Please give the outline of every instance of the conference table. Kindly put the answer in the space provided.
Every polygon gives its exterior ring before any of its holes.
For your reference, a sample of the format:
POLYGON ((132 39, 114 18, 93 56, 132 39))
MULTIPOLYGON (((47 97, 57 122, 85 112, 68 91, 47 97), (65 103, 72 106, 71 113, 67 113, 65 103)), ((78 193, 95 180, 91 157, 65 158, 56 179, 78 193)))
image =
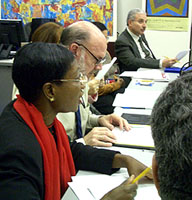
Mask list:
MULTIPOLYGON (((121 169, 110 177, 102 175, 98 173, 85 171, 79 171, 76 176, 76 178, 79 178, 80 182, 78 185, 73 186, 72 182, 66 192, 62 198, 62 200, 70 200, 87 199, 91 200, 98 199, 104 192, 107 185, 113 180, 117 181, 116 185, 110 186, 113 188, 119 183, 128 178, 128 174, 126 169, 121 169), (94 182, 98 185, 92 185, 92 188, 98 188, 98 191, 95 191, 96 196, 92 194, 88 188, 85 182, 90 183, 94 182), (106 184, 104 180, 109 180, 107 184, 106 184), (114 179, 108 179, 112 177, 114 179)), ((0 86, 1 98, 0 113, 3 108, 12 97, 13 83, 11 77, 11 68, 13 60, 0 60, 0 68, 1 74, 0 72, 1 79, 0 77, 1 82, 0 86)), ((139 149, 128 148, 122 147, 116 147, 114 146, 107 149, 111 150, 115 150, 119 151, 123 154, 130 155, 146 165, 149 166, 151 165, 152 159, 154 152, 153 150, 139 149)), ((139 93, 151 91, 157 92, 156 91, 162 92, 168 84, 168 82, 153 82, 152 86, 138 85, 138 79, 132 79, 129 85, 126 89, 125 94, 130 91, 135 91, 139 93)), ((139 184, 135 200, 145 199, 152 200, 156 200, 160 199, 153 183, 145 181, 147 182, 144 184, 139 184)), ((130 109, 120 107, 122 106, 117 106, 114 111, 118 115, 121 117, 122 113, 145 114, 150 115, 152 110, 153 109, 130 109)), ((171 81, 177 78, 178 74, 174 73, 169 73, 170 81, 171 81)), ((106 192, 110 189, 108 188, 106 192)))
MULTIPOLYGON (((100 196, 101 198, 100 189, 102 194, 103 188, 105 188, 107 184, 105 182, 105 177, 98 173, 92 172, 83 171, 79 171, 76 176, 81 182, 77 181, 75 186, 73 186, 73 182, 69 184, 70 186, 61 200, 67 200, 71 199, 75 200, 88 199, 92 200, 93 199, 99 199, 100 196), (95 182, 96 178, 100 179, 99 184, 91 186, 99 189, 94 189, 90 192, 88 184, 83 182, 95 182)), ((122 97, 127 98, 126 94, 130 91, 134 91, 138 93, 152 91, 161 93, 165 89, 169 82, 177 78, 179 74, 175 73, 167 73, 171 80, 168 82, 155 82, 155 80, 151 86, 138 85, 138 79, 132 79, 129 85, 126 89, 122 97)), ((152 164, 152 158, 154 154, 154 150, 138 149, 123 147, 116 147, 114 146, 106 149, 120 151, 121 153, 126 155, 130 155, 146 165, 149 166, 152 164)), ((146 184, 139 184, 138 187, 137 194, 134 200, 141 200, 145 199, 150 200, 156 200, 160 199, 157 191, 152 181, 150 181, 146 184)), ((121 106, 117 106, 114 110, 115 113, 120 116, 124 113, 141 114, 145 114, 150 116, 152 109, 126 108, 122 108, 121 106)), ((128 173, 126 177, 125 175, 127 169, 121 169, 112 176, 118 176, 128 178, 128 173)), ((110 178, 108 182, 114 182, 110 178)), ((77 179, 71 179, 75 182, 77 179)), ((139 70, 145 70, 144 68, 139 70)), ((142 95, 141 98, 142 101, 142 95)), ((108 191, 110 190, 105 190, 108 191)))

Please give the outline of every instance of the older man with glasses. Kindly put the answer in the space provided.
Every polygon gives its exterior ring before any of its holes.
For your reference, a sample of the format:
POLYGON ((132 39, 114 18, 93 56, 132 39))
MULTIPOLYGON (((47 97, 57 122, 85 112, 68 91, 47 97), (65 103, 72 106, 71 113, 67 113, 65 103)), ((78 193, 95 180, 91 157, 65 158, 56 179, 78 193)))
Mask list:
MULTIPOLYGON (((130 127, 126 120, 114 114, 103 116, 96 115, 92 114, 90 110, 90 106, 88 102, 88 85, 86 84, 82 101, 82 105, 80 105, 81 129, 82 135, 78 133, 79 123, 75 114, 75 113, 63 113, 58 114, 58 118, 63 124, 65 128, 68 135, 70 136, 71 140, 75 140, 81 137, 80 141, 87 145, 98 146, 112 146, 112 144, 116 142, 116 138, 112 132, 113 126, 118 126, 122 129, 130 130, 130 127)), ((102 63, 104 62, 107 48, 107 41, 102 33, 96 26, 89 22, 83 21, 79 21, 69 26, 63 30, 61 37, 60 42, 67 47, 72 51, 76 58, 82 73, 86 74, 89 79, 93 71, 102 69, 102 63)))

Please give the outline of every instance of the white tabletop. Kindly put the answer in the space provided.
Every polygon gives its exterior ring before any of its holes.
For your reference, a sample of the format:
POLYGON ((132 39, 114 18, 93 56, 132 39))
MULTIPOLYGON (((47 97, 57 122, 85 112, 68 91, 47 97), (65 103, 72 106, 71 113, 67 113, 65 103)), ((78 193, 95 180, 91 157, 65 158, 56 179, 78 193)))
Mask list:
MULTIPOLYGON (((129 148, 117 147, 112 147, 108 149, 115 150, 117 150, 124 154, 129 155, 130 155, 140 161, 149 166, 152 164, 152 157, 155 151, 149 150, 133 149, 129 148)), ((137 191, 137 195, 134 200, 141 200, 145 199, 150 200, 159 200, 160 198, 154 185, 152 184, 147 185, 139 184, 138 190, 137 191)), ((157 91, 162 92, 168 84, 170 82, 155 82, 150 86, 138 85, 136 79, 132 79, 132 80, 126 90, 134 90, 138 92, 141 91, 157 91)), ((150 115, 152 110, 153 109, 124 109, 120 107, 116 107, 114 111, 117 115, 121 116, 123 112, 124 113, 142 114, 146 114, 150 115)), ((78 198, 70 187, 69 187, 62 199, 63 200, 68 200, 70 199, 77 200, 78 198)), ((173 79, 177 78, 178 74, 173 73, 169 73, 170 81, 175 80, 173 79)), ((84 172, 80 171, 77 175, 77 176, 81 176, 82 174, 87 175, 87 176, 92 174, 92 172, 84 172)), ((116 173, 119 174, 123 174, 124 170, 124 169, 116 173)), ((92 199, 97 199, 95 198, 92 197, 92 199)), ((91 199, 90 195, 89 199, 91 199)), ((142 96, 141 99, 142 101, 142 96)))
POLYGON ((0 60, 0 66, 12 66, 13 62, 14 59, 2 59, 4 60, 0 60))
MULTIPOLYGON (((90 200, 98 199, 97 197, 103 195, 103 192, 105 192, 106 183, 105 182, 105 175, 102 175, 98 173, 92 172, 83 171, 79 171, 77 175, 76 176, 80 178, 80 183, 76 185, 76 187, 71 184, 71 186, 73 190, 69 187, 62 199, 63 200, 70 200, 68 199, 78 200, 85 199, 85 197, 90 200), (96 197, 95 198, 92 197, 87 190, 87 188, 90 183, 90 189, 92 186, 92 188, 94 192, 96 197), (93 188, 95 183, 98 179, 98 182, 97 187, 93 188), (78 197, 76 196, 75 191, 78 195, 78 197)), ((149 166, 152 164, 152 157, 154 153, 154 151, 148 150, 143 150, 126 148, 118 147, 113 147, 109 148, 105 148, 108 149, 119 151, 123 154, 128 155, 130 155, 140 161, 149 166)), ((136 195, 135 200, 140 200, 144 199, 153 200, 159 200, 160 198, 154 185, 151 181, 148 181, 148 184, 143 184, 139 184, 137 192, 137 197, 136 195)), ((107 187, 115 181, 119 182, 119 178, 124 178, 123 180, 128 178, 128 174, 126 169, 124 168, 109 177, 106 175, 109 180, 107 186, 107 187)), ((115 186, 115 187, 120 184, 119 183, 115 186)))

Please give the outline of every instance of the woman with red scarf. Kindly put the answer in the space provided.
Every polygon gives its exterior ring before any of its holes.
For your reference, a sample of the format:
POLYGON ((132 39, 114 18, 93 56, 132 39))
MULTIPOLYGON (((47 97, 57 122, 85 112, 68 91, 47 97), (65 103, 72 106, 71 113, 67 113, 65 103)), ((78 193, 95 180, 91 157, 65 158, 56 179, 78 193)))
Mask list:
MULTIPOLYGON (((119 152, 98 149, 75 142, 70 145, 64 128, 61 123, 57 120, 56 115, 59 112, 76 112, 80 99, 83 93, 85 79, 80 72, 75 60, 71 52, 61 45, 46 43, 31 43, 21 48, 17 53, 14 60, 12 72, 12 78, 20 93, 14 101, 10 102, 4 110, 0 118, 0 199, 11 200, 15 199, 24 200, 60 200, 68 186, 67 182, 71 181, 71 176, 74 176, 79 169, 96 171, 102 173, 111 174, 116 171, 121 167, 127 167, 129 174, 137 175, 147 167, 130 156, 121 155, 119 152)), ((137 185, 133 184, 127 184, 132 181, 129 180, 105 195, 102 199, 120 199, 119 195, 127 199, 133 199, 136 194, 137 185)))

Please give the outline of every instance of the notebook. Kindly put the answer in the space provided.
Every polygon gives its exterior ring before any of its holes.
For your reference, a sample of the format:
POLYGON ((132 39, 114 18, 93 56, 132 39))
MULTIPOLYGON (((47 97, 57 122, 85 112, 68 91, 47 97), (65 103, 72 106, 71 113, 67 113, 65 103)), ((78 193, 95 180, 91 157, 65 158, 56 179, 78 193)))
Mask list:
POLYGON ((154 150, 155 148, 154 143, 151 132, 151 127, 147 125, 133 125, 132 129, 128 131, 122 130, 116 127, 112 132, 113 132, 117 139, 116 143, 112 145, 116 146, 132 148, 137 149, 141 149, 154 150))
POLYGON ((129 124, 134 124, 149 125, 150 123, 150 115, 137 114, 133 114, 123 113, 121 117, 122 117, 127 120, 129 124))

